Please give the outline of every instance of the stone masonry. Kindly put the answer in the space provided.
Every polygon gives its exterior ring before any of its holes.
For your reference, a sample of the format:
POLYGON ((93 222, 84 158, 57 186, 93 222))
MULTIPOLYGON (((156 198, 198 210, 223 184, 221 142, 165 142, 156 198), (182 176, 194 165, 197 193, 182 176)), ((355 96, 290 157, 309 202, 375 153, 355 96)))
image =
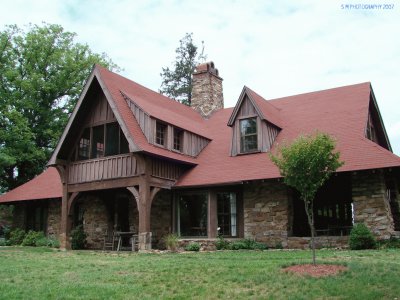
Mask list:
POLYGON ((285 248, 287 245, 287 239, 289 228, 289 208, 288 189, 283 183, 275 181, 271 181, 263 183, 251 183, 244 186, 243 196, 244 206, 244 234, 245 238, 250 238, 265 243, 270 247, 274 247, 280 244, 285 248))
POLYGON ((59 238, 61 221, 61 199, 50 199, 48 202, 48 206, 47 227, 47 236, 52 237, 57 239, 59 238))
POLYGON ((163 190, 158 193, 153 201, 151 211, 151 218, 150 220, 151 224, 151 228, 153 239, 153 248, 164 248, 164 244, 163 239, 166 235, 172 232, 171 223, 171 210, 172 212, 171 203, 171 192, 167 190, 163 190))
POLYGON ((214 62, 209 62, 197 66, 195 71, 193 75, 192 84, 192 92, 191 107, 201 114, 203 118, 208 119, 212 114, 214 112, 224 107, 222 79, 219 75, 218 70, 214 66, 214 62))
POLYGON ((98 197, 94 195, 87 195, 82 203, 82 207, 84 211, 83 224, 84 231, 87 235, 87 249, 102 249, 103 245, 104 237, 105 233, 108 228, 108 215, 107 208, 104 202, 98 197))
POLYGON ((355 223, 363 223, 376 235, 378 239, 388 239, 394 232, 394 225, 390 210, 389 204, 385 194, 386 192, 386 187, 383 173, 379 171, 374 172, 370 171, 353 173, 352 178, 352 195, 354 203, 354 219, 355 223))

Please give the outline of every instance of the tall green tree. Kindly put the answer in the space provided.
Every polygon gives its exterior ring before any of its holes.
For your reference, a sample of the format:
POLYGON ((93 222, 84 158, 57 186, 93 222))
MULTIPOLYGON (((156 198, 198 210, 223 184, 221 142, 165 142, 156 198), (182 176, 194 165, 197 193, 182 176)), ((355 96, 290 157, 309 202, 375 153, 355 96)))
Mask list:
POLYGON ((196 67, 200 62, 204 62, 206 58, 204 54, 204 42, 201 53, 198 53, 198 47, 193 42, 193 33, 188 33, 180 40, 180 44, 176 51, 176 59, 173 63, 173 68, 165 67, 160 74, 162 78, 162 83, 159 92, 178 101, 189 106, 191 105, 192 79, 192 75, 196 67))
POLYGON ((335 151, 335 141, 327 134, 321 133, 317 133, 313 135, 299 136, 292 144, 279 147, 277 155, 270 155, 271 159, 279 169, 281 174, 284 178, 284 182, 288 185, 296 189, 300 194, 301 199, 304 201, 306 213, 311 232, 312 263, 316 265, 315 252, 315 237, 314 214, 313 205, 315 196, 317 192, 335 171, 344 164, 340 160, 340 153, 335 151))
POLYGON ((66 31, 59 25, 45 23, 40 26, 36 25, 30 25, 23 29, 15 25, 7 26, 0 33, 0 191, 10 189, 30 179, 43 169, 60 136, 72 109, 76 103, 84 83, 95 63, 100 64, 111 69, 118 70, 117 66, 104 54, 99 54, 92 52, 88 45, 75 42, 76 34, 66 31))

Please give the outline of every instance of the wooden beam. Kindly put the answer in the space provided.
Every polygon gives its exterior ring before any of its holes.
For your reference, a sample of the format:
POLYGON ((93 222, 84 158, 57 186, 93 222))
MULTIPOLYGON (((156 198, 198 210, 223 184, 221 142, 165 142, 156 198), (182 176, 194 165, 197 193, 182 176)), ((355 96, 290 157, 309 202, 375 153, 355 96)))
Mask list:
POLYGON ((140 181, 140 176, 124 178, 106 180, 100 181, 96 181, 78 184, 74 184, 68 185, 68 191, 71 192, 76 192, 87 191, 107 189, 126 187, 134 186, 139 185, 140 181))

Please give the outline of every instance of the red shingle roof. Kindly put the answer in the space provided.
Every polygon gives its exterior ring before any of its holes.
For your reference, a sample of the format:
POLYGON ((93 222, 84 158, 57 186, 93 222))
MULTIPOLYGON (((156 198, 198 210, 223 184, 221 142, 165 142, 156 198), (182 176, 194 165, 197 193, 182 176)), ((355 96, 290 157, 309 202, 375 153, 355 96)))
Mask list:
MULTIPOLYGON (((282 130, 278 135, 273 147, 272 152, 279 143, 290 142, 301 134, 310 134, 317 130, 332 135, 337 141, 337 148, 341 154, 341 159, 346 163, 337 171, 350 171, 400 166, 400 157, 369 140, 364 135, 367 119, 371 88, 369 83, 363 83, 354 85, 293 96, 267 101, 277 108, 282 122, 282 130)), ((176 185, 181 187, 188 186, 222 184, 258 179, 268 179, 280 177, 279 170, 270 160, 267 153, 250 154, 230 157, 231 128, 225 126, 233 109, 225 109, 214 114, 207 125, 213 140, 202 152, 198 158, 198 165, 189 171, 180 179, 176 185), (219 130, 211 130, 216 127, 219 130)))
MULTIPOLYGON (((232 130, 227 124, 233 112, 234 108, 222 109, 213 114, 209 120, 205 121, 192 109, 167 98, 119 75, 113 73, 101 67, 96 66, 95 71, 102 86, 112 98, 116 109, 134 141, 140 150, 155 155, 196 165, 178 180, 176 186, 181 187, 226 184, 251 180, 280 178, 279 171, 269 158, 267 152, 230 157, 232 130), (156 118, 209 138, 212 140, 196 159, 149 144, 146 139, 121 92, 133 101, 145 111, 156 118)), ((277 125, 282 129, 275 140, 272 151, 281 143, 290 142, 301 134, 309 134, 317 130, 331 135, 337 139, 337 148, 341 153, 341 159, 346 162, 338 171, 351 171, 392 167, 400 167, 400 158, 377 144, 365 138, 365 134, 371 90, 370 83, 358 84, 267 101, 252 90, 245 88, 267 121, 277 125)), ((0 202, 4 202, 61 197, 61 185, 59 176, 55 168, 49 168, 43 173, 27 183, 0 197, 0 202)))
POLYGON ((42 173, 26 183, 12 190, 7 193, 0 196, 0 203, 7 203, 26 200, 40 199, 61 198, 62 196, 62 186, 58 172, 54 167, 50 167, 42 173))

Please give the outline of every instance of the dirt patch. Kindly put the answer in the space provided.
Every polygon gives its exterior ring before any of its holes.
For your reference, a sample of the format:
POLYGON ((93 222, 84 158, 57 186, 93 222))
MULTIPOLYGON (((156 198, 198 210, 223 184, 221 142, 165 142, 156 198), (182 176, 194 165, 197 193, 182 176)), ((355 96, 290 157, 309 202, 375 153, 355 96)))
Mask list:
POLYGON ((315 265, 311 264, 302 264, 300 265, 295 265, 284 268, 283 271, 293 273, 298 275, 315 277, 316 278, 336 275, 348 269, 346 266, 341 265, 319 264, 315 265))

